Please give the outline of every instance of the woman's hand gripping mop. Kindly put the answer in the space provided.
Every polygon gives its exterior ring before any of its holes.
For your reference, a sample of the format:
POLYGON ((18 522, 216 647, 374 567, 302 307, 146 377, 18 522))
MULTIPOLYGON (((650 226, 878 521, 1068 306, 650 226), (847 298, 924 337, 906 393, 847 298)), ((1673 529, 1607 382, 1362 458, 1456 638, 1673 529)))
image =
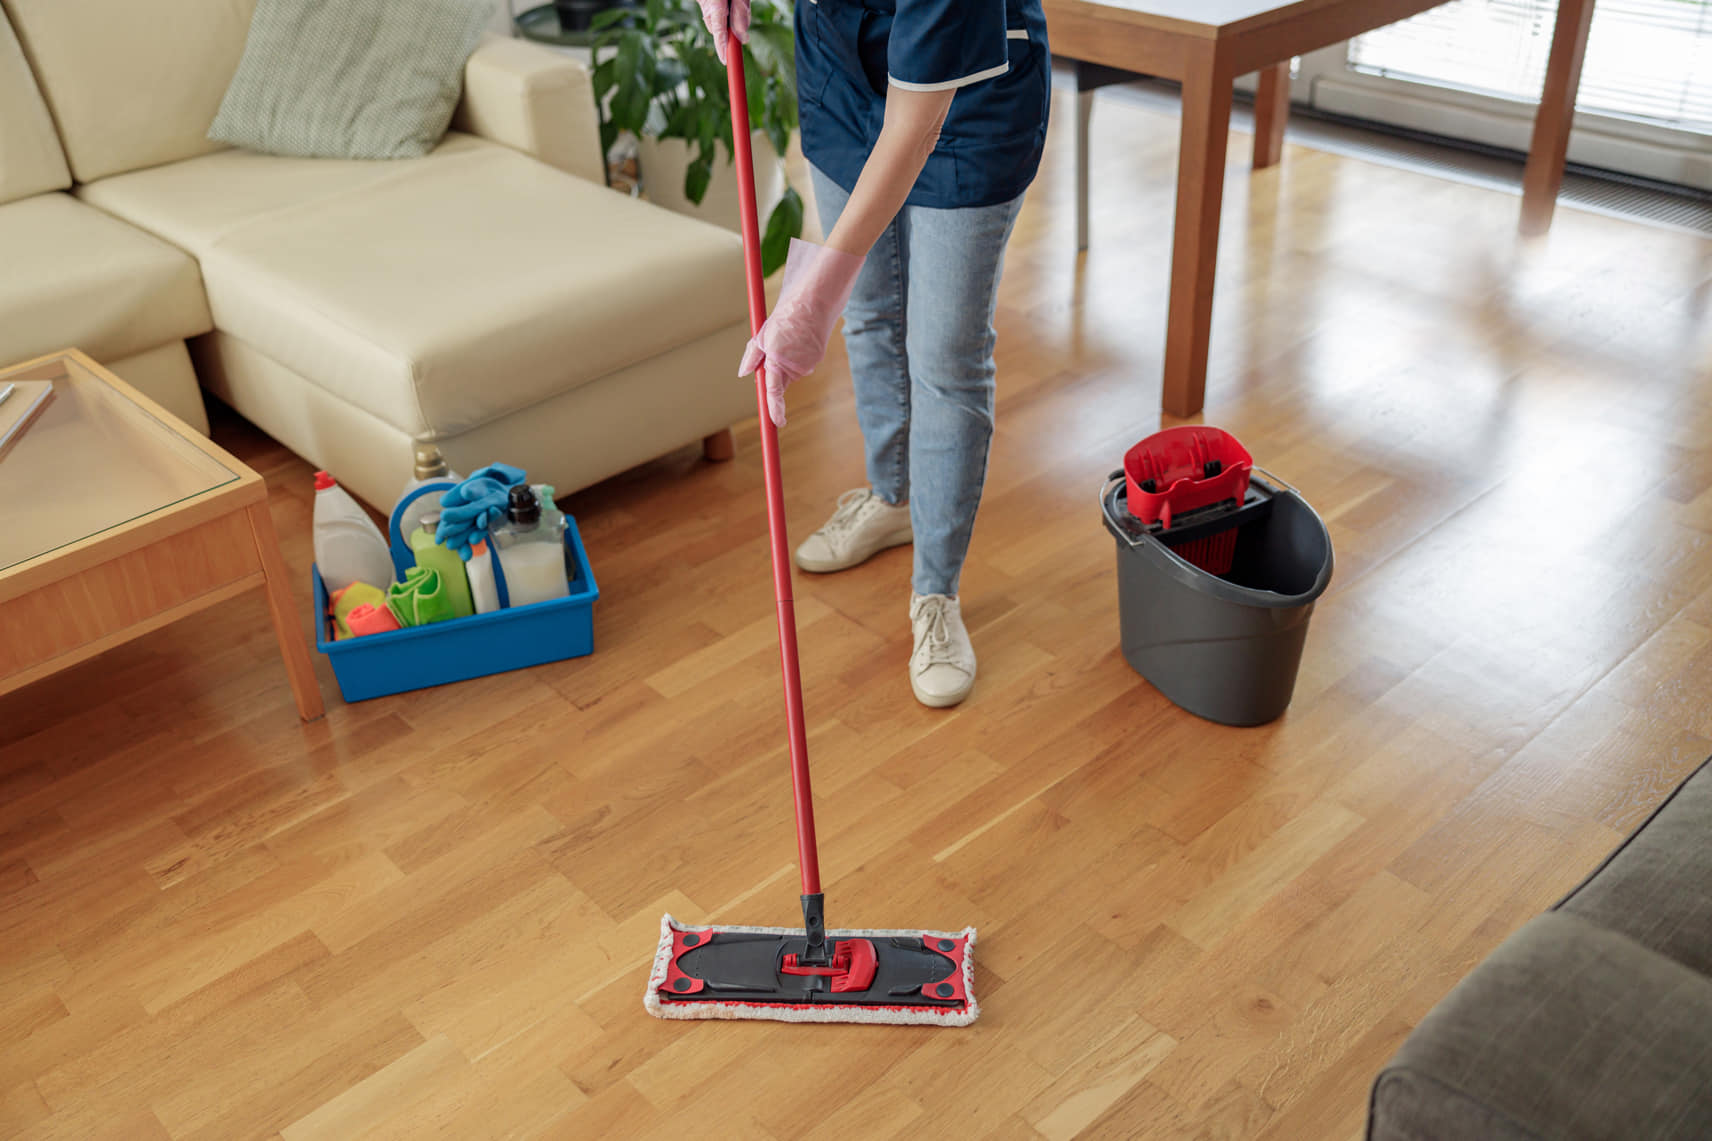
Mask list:
MULTIPOLYGON (((777 434, 770 410, 764 364, 756 379, 795 809, 804 923, 802 929, 728 926, 684 927, 667 914, 645 996, 646 1010, 658 1017, 672 1019, 760 1019, 797 1022, 858 1022, 967 1026, 979 1015, 972 987, 973 927, 955 933, 914 930, 826 931, 818 865, 777 434)), ((752 332, 759 336, 766 315, 742 48, 736 28, 728 30, 728 75, 752 332)))

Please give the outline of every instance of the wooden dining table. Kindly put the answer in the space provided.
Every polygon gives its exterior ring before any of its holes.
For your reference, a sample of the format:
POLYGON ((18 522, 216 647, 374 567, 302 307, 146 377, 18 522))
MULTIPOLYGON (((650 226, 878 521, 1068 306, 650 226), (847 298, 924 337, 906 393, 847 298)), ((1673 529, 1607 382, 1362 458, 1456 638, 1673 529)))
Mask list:
MULTIPOLYGON (((1096 87, 1146 76, 1180 81, 1182 88, 1179 172, 1163 373, 1162 407, 1172 416, 1191 417, 1203 408, 1229 126, 1236 78, 1257 72, 1253 166, 1258 171, 1280 160, 1288 112, 1291 59, 1437 7, 1443 0, 1043 0, 1053 54, 1077 63, 1077 199, 1079 248, 1087 248, 1089 119, 1096 87)), ((1559 0, 1554 36, 1524 176, 1520 229, 1531 236, 1548 230, 1561 183, 1594 0, 1559 0)))

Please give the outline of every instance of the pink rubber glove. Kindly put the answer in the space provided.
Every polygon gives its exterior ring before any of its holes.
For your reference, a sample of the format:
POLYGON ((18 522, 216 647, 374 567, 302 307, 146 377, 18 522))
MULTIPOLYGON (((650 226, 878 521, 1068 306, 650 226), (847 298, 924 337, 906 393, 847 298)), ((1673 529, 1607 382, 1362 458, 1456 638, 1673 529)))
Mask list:
POLYGON ((722 65, 727 62, 728 42, 728 32, 735 32, 740 43, 748 44, 751 8, 751 0, 699 0, 705 26, 712 35, 717 56, 722 65))
POLYGON ((764 363, 770 418, 781 428, 786 422, 784 392, 791 384, 813 370, 823 359, 834 325, 844 309, 864 262, 864 258, 793 238, 789 250, 779 303, 748 345, 740 364, 739 376, 748 376, 764 363))

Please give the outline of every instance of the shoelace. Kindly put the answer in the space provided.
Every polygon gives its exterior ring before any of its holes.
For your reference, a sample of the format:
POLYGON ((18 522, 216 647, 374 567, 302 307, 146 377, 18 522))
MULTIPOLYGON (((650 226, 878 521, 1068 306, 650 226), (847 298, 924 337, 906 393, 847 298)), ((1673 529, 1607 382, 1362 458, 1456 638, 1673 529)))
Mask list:
POLYGON ((920 616, 927 619, 925 644, 927 649, 929 664, 960 665, 953 651, 954 646, 946 615, 946 605, 941 599, 928 599, 921 607, 920 616))
POLYGON ((824 535, 829 538, 840 535, 849 530, 855 523, 872 495, 868 489, 858 488, 845 492, 839 497, 835 512, 821 530, 824 535))

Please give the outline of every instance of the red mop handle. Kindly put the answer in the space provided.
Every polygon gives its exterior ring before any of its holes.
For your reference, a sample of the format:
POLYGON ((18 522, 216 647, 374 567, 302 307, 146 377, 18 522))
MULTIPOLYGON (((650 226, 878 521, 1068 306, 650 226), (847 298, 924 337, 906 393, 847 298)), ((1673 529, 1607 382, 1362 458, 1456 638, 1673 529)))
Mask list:
MULTIPOLYGON (((763 363, 755 377, 779 633, 779 640, 789 738, 802 894, 820 894, 818 860, 801 685, 777 430, 769 414, 763 363)), ((728 42, 728 79, 732 116, 734 159, 738 181, 741 225, 752 333, 758 335, 767 314, 742 45, 733 31, 728 42)))

